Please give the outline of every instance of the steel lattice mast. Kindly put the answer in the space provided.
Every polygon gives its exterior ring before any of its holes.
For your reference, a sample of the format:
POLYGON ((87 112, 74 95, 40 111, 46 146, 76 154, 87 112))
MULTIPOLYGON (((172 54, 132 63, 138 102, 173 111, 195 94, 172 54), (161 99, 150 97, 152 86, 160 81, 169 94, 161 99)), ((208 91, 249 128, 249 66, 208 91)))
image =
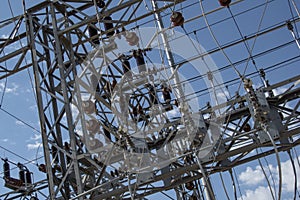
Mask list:
MULTIPOLYGON (((49 189, 49 199, 129 199, 133 196, 131 188, 138 188, 135 192, 133 199, 142 199, 154 193, 165 191, 171 189, 177 190, 177 198, 193 198, 193 195, 187 194, 190 190, 184 187, 188 184, 193 184, 197 189, 196 194, 199 196, 205 184, 198 183, 199 178, 204 180, 215 173, 229 171, 235 167, 268 155, 278 152, 289 151, 300 143, 299 136, 299 100, 300 90, 292 85, 299 80, 300 74, 295 76, 255 90, 248 79, 244 79, 245 95, 237 95, 227 102, 214 106, 209 106, 197 112, 205 124, 222 121, 220 128, 222 136, 217 143, 218 148, 214 148, 205 159, 199 160, 194 156, 199 150, 196 140, 192 148, 165 168, 157 170, 148 177, 147 181, 143 182, 139 181, 136 174, 119 173, 112 176, 110 168, 96 158, 94 154, 89 151, 84 139, 76 130, 79 119, 75 117, 71 106, 74 96, 74 91, 79 89, 75 82, 81 68, 84 64, 97 38, 106 37, 109 32, 125 28, 129 30, 136 26, 135 22, 152 20, 154 15, 158 17, 160 13, 166 12, 175 5, 187 1, 167 1, 153 9, 145 8, 143 1, 133 0, 116 2, 111 0, 106 1, 104 7, 96 7, 92 1, 45 1, 27 10, 25 14, 9 21, 3 22, 2 26, 13 25, 10 37, 0 43, 1 52, 9 46, 20 41, 24 44, 20 50, 8 53, 0 59, 1 63, 14 58, 18 62, 10 69, 2 67, 0 73, 0 78, 3 79, 28 68, 33 68, 45 160, 48 183, 41 181, 35 185, 34 190, 39 190, 47 185, 49 189), (113 19, 114 25, 110 30, 99 30, 105 28, 102 24, 111 22, 103 18, 111 16, 120 16, 118 20, 113 19), (98 36, 89 37, 86 33, 91 24, 95 24, 99 32, 98 36), (276 95, 271 92, 279 87, 291 87, 288 91, 276 95), (227 110, 220 117, 213 114, 220 110, 227 110), (31 55, 32 60, 24 62, 25 56, 31 55), (15 34, 18 29, 24 29, 23 33, 15 34), (255 154, 250 154, 257 149, 261 150, 255 154), (259 115, 271 120, 262 119, 259 115), (254 123, 253 128, 248 124, 254 123)), ((286 27, 285 21, 275 26, 262 31, 257 34, 224 45, 223 50, 252 39, 286 27)), ((97 99, 101 116, 105 116, 110 109, 110 101, 102 96, 97 99)), ((122 71, 120 66, 112 64, 108 66, 110 71, 109 78, 119 79, 123 72, 114 75, 114 71, 122 71)), ((112 128, 114 124, 108 116, 106 123, 100 124, 112 132, 112 137, 117 138, 117 131, 112 128)), ((23 197, 10 192, 6 197, 12 198, 23 197)), ((208 55, 222 50, 216 48, 207 52, 208 55)), ((100 90, 105 90, 105 84, 99 84, 100 90)), ((215 198, 211 190, 208 199, 215 198)), ((182 61, 178 67, 190 61, 182 61)), ((112 161, 120 158, 112 156, 112 161)), ((237 0, 233 5, 242 2, 237 0)), ((185 22, 193 21, 192 17, 185 22)), ((220 8, 210 11, 217 12, 220 8)), ((298 19, 291 22, 297 23, 298 19)), ((191 59, 197 59, 197 55, 191 59)), ((172 125, 180 122, 175 121, 172 125)))

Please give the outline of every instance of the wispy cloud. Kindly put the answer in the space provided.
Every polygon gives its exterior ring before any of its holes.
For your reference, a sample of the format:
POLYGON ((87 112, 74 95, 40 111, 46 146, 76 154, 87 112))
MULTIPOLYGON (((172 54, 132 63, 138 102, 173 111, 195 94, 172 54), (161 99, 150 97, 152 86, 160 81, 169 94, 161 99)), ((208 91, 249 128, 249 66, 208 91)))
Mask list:
POLYGON ((30 138, 32 140, 41 140, 41 134, 33 134, 35 135, 30 138))
POLYGON ((30 150, 33 150, 38 148, 43 144, 41 142, 35 141, 35 143, 33 144, 27 144, 27 148, 30 150))
POLYGON ((27 145, 28 150, 33 150, 38 148, 42 145, 41 140, 41 134, 33 134, 35 135, 31 136, 29 140, 26 141, 30 143, 28 144, 27 145))
POLYGON ((30 105, 29 109, 35 111, 37 110, 37 105, 36 104, 31 106, 30 105))
POLYGON ((5 93, 10 94, 18 95, 19 93, 18 94, 19 85, 18 85, 15 83, 7 84, 6 87, 4 82, 1 82, 0 85, 0 92, 6 91, 5 92, 5 93))
POLYGON ((15 123, 17 125, 22 126, 26 125, 21 121, 17 120, 15 123))

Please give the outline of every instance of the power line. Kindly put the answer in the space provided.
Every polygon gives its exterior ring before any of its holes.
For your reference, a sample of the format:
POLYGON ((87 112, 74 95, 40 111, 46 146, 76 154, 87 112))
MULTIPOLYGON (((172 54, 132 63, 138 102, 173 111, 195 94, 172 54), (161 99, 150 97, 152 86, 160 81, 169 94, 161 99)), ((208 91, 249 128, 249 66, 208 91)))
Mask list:
POLYGON ((21 119, 15 115, 9 112, 1 107, 0 106, 0 110, 1 110, 5 113, 17 120, 21 122, 25 125, 32 129, 38 133, 42 133, 40 131, 28 123, 21 119))
POLYGON ((6 151, 24 160, 28 162, 29 162, 31 161, 26 158, 18 154, 17 154, 10 150, 0 145, 0 149, 1 148, 6 151))

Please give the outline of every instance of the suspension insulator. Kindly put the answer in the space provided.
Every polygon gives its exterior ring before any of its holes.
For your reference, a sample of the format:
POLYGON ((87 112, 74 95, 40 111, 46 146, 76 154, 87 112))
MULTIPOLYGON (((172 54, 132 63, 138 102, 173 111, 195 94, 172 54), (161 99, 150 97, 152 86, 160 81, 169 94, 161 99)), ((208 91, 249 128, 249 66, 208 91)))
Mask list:
POLYGON ((96 3, 99 8, 104 8, 105 6, 105 2, 102 0, 97 0, 96 3))
POLYGON ((116 169, 115 168, 115 172, 114 172, 116 177, 120 176, 119 175, 119 171, 116 169))
POLYGON ((139 42, 139 38, 136 34, 135 32, 131 32, 127 31, 126 30, 125 35, 126 40, 130 46, 134 46, 138 44, 139 42))
POLYGON ((123 60, 121 61, 122 63, 123 73, 125 74, 129 71, 131 70, 130 62, 127 60, 123 60))
POLYGON ((266 77, 266 75, 264 69, 259 69, 259 73, 262 78, 265 79, 266 77))
POLYGON ((100 44, 100 41, 98 37, 98 31, 95 27, 95 25, 91 24, 89 26, 88 24, 88 29, 89 37, 92 38, 93 38, 92 41, 94 44, 100 44))
POLYGON ((95 112, 95 104, 90 100, 86 100, 88 101, 83 101, 82 104, 83 111, 87 114, 91 114, 95 112))
MULTIPOLYGON (((64 147, 65 151, 71 153, 70 149, 71 150, 70 144, 68 142, 64 142, 64 147)), ((68 165, 71 161, 71 158, 68 156, 66 156, 67 161, 68 165)))
POLYGON ((170 104, 171 98, 171 93, 170 95, 171 91, 170 88, 169 88, 165 86, 163 86, 162 91, 164 100, 166 104, 170 104))
POLYGON ((231 0, 219 0, 220 5, 225 7, 226 5, 228 8, 229 4, 230 6, 231 0))
POLYGON ((146 67, 144 57, 140 49, 139 50, 135 50, 133 51, 133 55, 136 60, 136 62, 138 67, 139 73, 145 72, 146 71, 146 67))
MULTIPOLYGON (((111 29, 115 28, 114 27, 112 22, 105 22, 104 25, 106 31, 110 30, 107 34, 108 37, 112 36, 113 34, 114 36, 114 31, 112 30, 111 29)), ((110 21, 113 19, 109 16, 105 17, 104 16, 104 20, 110 21)))
POLYGON ((86 127, 88 131, 92 134, 96 134, 99 130, 100 129, 100 125, 96 119, 90 119, 92 120, 88 120, 86 123, 86 127))
POLYGON ((71 150, 70 145, 68 142, 64 142, 64 147, 65 151, 70 152, 70 148, 71 150))
POLYGON ((294 28, 291 22, 292 21, 287 21, 286 23, 288 30, 293 31, 294 28))
POLYGON ((25 178, 25 171, 22 169, 20 169, 19 174, 19 178, 24 184, 25 182, 26 179, 25 178))
POLYGON ((177 12, 173 12, 170 18, 171 22, 172 22, 173 26, 182 26, 184 22, 184 18, 182 14, 183 13, 177 12))
POLYGON ((156 141, 157 139, 155 135, 153 133, 151 136, 152 141, 156 141))
POLYGON ((32 184, 31 172, 28 170, 26 172, 26 180, 27 184, 32 184))
POLYGON ((193 182, 187 182, 185 185, 186 189, 191 190, 193 190, 194 186, 193 182))
POLYGON ((113 177, 115 177, 114 171, 110 171, 110 175, 113 177))
POLYGON ((41 164, 39 165, 38 166, 38 170, 44 173, 46 173, 46 165, 45 164, 41 164))
POLYGON ((153 104, 157 105, 158 103, 158 101, 156 95, 155 89, 153 85, 150 85, 149 88, 149 94, 150 102, 153 106, 153 104))
POLYGON ((3 168, 4 170, 4 177, 10 177, 10 166, 7 160, 4 160, 3 168))
POLYGON ((251 126, 247 123, 246 123, 243 128, 244 131, 247 132, 251 131, 251 126))

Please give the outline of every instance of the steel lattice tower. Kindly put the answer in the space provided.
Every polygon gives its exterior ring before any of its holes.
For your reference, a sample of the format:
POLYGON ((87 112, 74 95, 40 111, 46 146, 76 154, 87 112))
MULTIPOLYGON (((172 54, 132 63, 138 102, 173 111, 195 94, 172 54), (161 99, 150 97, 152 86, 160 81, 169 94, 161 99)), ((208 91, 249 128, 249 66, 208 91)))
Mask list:
MULTIPOLYGON (((187 15, 182 29, 185 35, 193 35, 197 29, 190 24, 207 17, 200 12, 199 1, 190 2, 181 0, 173 1, 148 1, 132 0, 116 1, 108 0, 102 5, 102 1, 55 0, 45 1, 25 10, 23 15, 2 23, 3 27, 8 26, 12 27, 10 37, 0 42, 0 52, 19 41, 24 44, 21 49, 8 53, 0 58, 0 63, 14 59, 16 64, 10 68, 1 67, 0 80, 29 68, 33 70, 41 129, 47 179, 36 183, 32 190, 49 189, 49 199, 145 199, 152 194, 173 189, 179 199, 216 199, 209 177, 216 173, 228 171, 232 173, 233 168, 268 155, 288 152, 299 144, 299 104, 300 89, 296 84, 300 77, 299 71, 292 77, 269 83, 267 70, 283 64, 289 65, 293 60, 287 56, 278 61, 270 61, 264 69, 242 77, 235 77, 224 80, 224 85, 240 85, 244 92, 232 96, 223 103, 212 103, 192 113, 185 105, 184 90, 176 81, 180 81, 180 77, 175 78, 177 72, 194 60, 202 60, 206 56, 221 53, 225 50, 241 46, 247 42, 280 31, 289 31, 283 22, 236 40, 216 46, 205 52, 190 56, 190 60, 181 60, 172 54, 167 40, 171 40, 164 28, 171 30, 182 27, 168 24, 174 8, 181 8, 187 15), (132 98, 123 97, 128 101, 127 105, 132 119, 138 116, 137 123, 143 123, 149 115, 151 106, 158 103, 154 100, 163 101, 161 109, 166 111, 177 107, 184 119, 192 119, 196 114, 200 124, 191 143, 183 152, 177 153, 172 161, 164 167, 141 173, 129 173, 125 168, 130 168, 130 163, 124 167, 119 154, 113 154, 118 150, 112 150, 108 163, 96 149, 103 144, 94 138, 91 144, 85 133, 101 131, 109 141, 120 148, 137 153, 142 145, 134 138, 129 135, 129 130, 120 125, 114 114, 112 105, 114 101, 112 91, 118 82, 130 87, 131 81, 135 82, 132 98), (174 79, 173 96, 160 98, 167 90, 161 82, 159 86, 136 83, 143 78, 143 73, 150 77, 159 71, 142 68, 150 63, 140 60, 151 54, 151 47, 139 44, 133 39, 128 39, 130 34, 141 39, 139 28, 150 22, 156 28, 164 57, 162 62, 166 65, 174 79), (114 42, 119 36, 134 43, 126 55, 114 55, 114 61, 108 55, 116 49, 114 42), (219 136, 206 156, 198 158, 205 135, 216 131, 219 136), (131 63, 137 62, 141 76, 136 75, 129 81, 123 77, 130 76, 124 69, 124 61, 131 63), (266 84, 256 90, 251 80, 256 73, 266 84), (96 124, 85 123, 84 117, 95 113, 96 124), (188 11, 198 5, 199 14, 189 17, 188 11), (272 91, 282 87, 290 88, 278 94, 272 91), (90 62, 95 56, 99 66, 91 66, 90 62), (80 113, 89 112, 84 115, 74 114, 74 104, 80 113), (25 62, 24 58, 30 55, 32 60, 25 62), (88 96, 88 101, 81 96, 88 96), (176 89, 179 96, 174 95, 176 89)), ((172 134, 184 134, 190 124, 179 119, 169 118, 160 133, 145 133, 146 143, 151 151, 159 149, 160 145, 172 140, 172 134), (182 132, 178 131, 181 126, 185 127, 182 132)), ((277 49, 284 51, 281 47, 296 43, 292 37, 275 47, 270 44, 265 51, 238 59, 233 64, 220 67, 226 69, 263 56, 277 49)), ((212 86, 198 90, 196 96, 218 87, 218 83, 214 82, 215 71, 208 71, 204 76, 212 86)), ((0 196, 6 198, 23 198, 25 194, 8 193, 0 196)), ((215 7, 206 13, 210 15, 228 9, 225 7, 215 7)), ((247 1, 236 0, 230 6, 239 6, 247 1)), ((291 24, 297 25, 299 19, 290 19, 291 24)), ((207 32, 209 27, 203 26, 207 32)), ((119 85, 120 90, 125 88, 119 85)))

